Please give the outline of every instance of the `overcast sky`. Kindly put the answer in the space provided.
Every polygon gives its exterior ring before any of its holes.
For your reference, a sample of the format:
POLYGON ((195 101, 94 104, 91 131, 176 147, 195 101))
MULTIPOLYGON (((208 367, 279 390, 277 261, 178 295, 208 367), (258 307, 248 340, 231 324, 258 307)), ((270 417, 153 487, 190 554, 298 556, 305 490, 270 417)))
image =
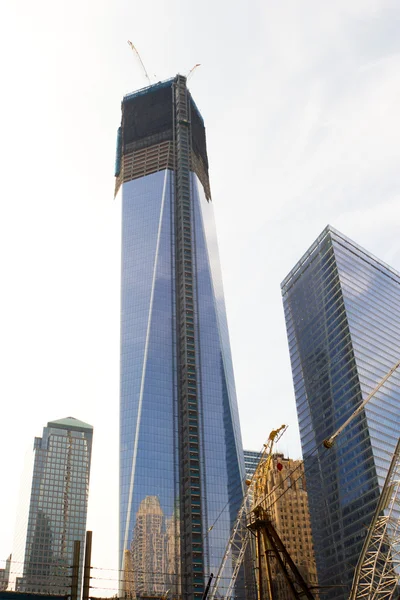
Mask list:
POLYGON ((257 451, 275 426, 290 424, 279 449, 296 459, 301 453, 279 283, 328 223, 400 271, 400 109, 400 5, 398 0, 275 0, 226 1, 151 0, 3 0, 0 10, 0 41, 2 88, 0 99, 1 164, 0 250, 2 259, 1 328, 1 428, 0 561, 12 550, 15 513, 24 453, 48 421, 72 415, 95 426, 88 526, 93 530, 93 565, 117 568, 118 413, 120 217, 118 204, 113 200, 115 144, 123 94, 147 85, 139 62, 126 43, 133 40, 154 82, 188 71, 201 62, 188 83, 206 123, 212 194, 216 217, 244 446, 257 451))

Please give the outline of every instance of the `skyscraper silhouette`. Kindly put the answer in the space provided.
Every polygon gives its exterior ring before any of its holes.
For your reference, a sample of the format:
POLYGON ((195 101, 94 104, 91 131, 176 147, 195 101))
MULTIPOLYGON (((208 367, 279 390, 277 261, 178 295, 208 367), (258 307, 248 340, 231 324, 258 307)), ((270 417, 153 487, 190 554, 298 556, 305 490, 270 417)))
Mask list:
POLYGON ((35 438, 33 472, 29 508, 29 515, 25 537, 24 561, 22 578, 18 578, 17 586, 20 591, 68 595, 71 584, 74 544, 77 539, 81 542, 80 581, 82 573, 88 499, 90 466, 93 428, 89 425, 71 417, 60 420, 49 422, 43 430, 43 438, 35 438))
POLYGON ((323 440, 330 437, 348 418, 400 358, 400 274, 333 228, 328 226, 283 281, 282 288, 308 493, 319 584, 325 587, 326 598, 347 599, 362 544, 387 473, 392 453, 398 440, 400 429, 400 372, 395 372, 363 409, 361 413, 338 437, 330 451, 323 447, 323 440))
MULTIPOLYGON (((243 492, 244 464, 232 364, 210 190, 204 123, 181 75, 125 96, 122 103, 122 120, 118 135, 116 170, 116 194, 122 197, 122 253, 120 431, 120 568, 124 569, 126 551, 131 549, 143 501, 156 497, 164 517, 162 534, 168 551, 164 558, 165 583, 174 598, 200 599, 209 573, 218 569, 243 492)), ((158 571, 162 568, 154 565, 153 582, 159 582, 158 571)))

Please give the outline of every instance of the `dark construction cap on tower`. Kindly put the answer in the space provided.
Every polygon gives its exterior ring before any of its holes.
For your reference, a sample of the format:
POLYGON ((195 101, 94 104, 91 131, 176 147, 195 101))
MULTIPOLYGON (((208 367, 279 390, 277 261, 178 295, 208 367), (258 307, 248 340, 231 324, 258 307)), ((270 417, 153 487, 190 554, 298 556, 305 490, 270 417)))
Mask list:
MULTIPOLYGON (((175 167, 174 139, 173 90, 176 77, 147 87, 125 96, 122 102, 122 113, 121 126, 118 131, 115 174, 116 178, 115 194, 122 183, 168 168, 174 171, 175 167)), ((204 122, 189 92, 190 102, 190 115, 189 124, 191 132, 191 168, 197 175, 202 183, 207 200, 211 199, 208 171, 208 163, 204 122)))

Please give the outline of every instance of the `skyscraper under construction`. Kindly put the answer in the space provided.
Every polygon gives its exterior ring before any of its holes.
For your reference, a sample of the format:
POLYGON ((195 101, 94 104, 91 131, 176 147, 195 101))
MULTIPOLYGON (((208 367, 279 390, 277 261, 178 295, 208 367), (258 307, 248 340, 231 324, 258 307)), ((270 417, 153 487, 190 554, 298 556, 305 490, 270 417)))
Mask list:
MULTIPOLYGON (((120 408, 120 568, 133 596, 162 595, 169 590, 173 598, 201 599, 208 574, 218 569, 243 493, 244 465, 231 356, 210 190, 204 122, 186 86, 186 78, 179 76, 127 95, 122 102, 122 120, 118 135, 116 167, 116 193, 122 203, 122 260, 120 408)), ((236 587, 236 598, 242 597, 245 591, 236 587)))

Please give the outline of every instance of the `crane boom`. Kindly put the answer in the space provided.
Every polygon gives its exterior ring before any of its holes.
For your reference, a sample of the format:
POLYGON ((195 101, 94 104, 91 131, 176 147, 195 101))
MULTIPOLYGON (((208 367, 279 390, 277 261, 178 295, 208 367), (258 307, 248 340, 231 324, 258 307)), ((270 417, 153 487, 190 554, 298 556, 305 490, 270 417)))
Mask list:
POLYGON ((222 560, 210 595, 210 600, 214 600, 221 585, 221 580, 226 578, 223 576, 229 559, 229 564, 232 569, 227 587, 223 594, 226 599, 231 598, 233 589, 250 539, 251 534, 248 528, 247 518, 253 507, 253 496, 255 485, 257 471, 260 465, 271 460, 273 444, 277 441, 286 429, 287 425, 282 425, 281 427, 271 432, 262 452, 259 464, 251 480, 246 482, 248 486, 241 505, 235 522, 222 560))
POLYGON ((150 85, 151 85, 151 81, 143 62, 140 55, 138 51, 134 45, 129 39, 127 42, 128 44, 131 48, 134 53, 138 58, 143 69, 145 76, 147 79, 150 85))
POLYGON ((202 64, 198 63, 196 64, 191 68, 186 77, 187 80, 189 80, 189 79, 195 70, 197 68, 201 66, 201 65, 202 64))
POLYGON ((389 371, 366 398, 350 416, 338 429, 332 436, 324 440, 323 444, 328 449, 332 447, 336 439, 340 434, 360 413, 366 405, 387 380, 397 369, 400 365, 400 359, 389 371))
POLYGON ((390 600, 400 581, 400 451, 400 438, 397 443, 383 488, 356 567, 349 600, 390 600))

